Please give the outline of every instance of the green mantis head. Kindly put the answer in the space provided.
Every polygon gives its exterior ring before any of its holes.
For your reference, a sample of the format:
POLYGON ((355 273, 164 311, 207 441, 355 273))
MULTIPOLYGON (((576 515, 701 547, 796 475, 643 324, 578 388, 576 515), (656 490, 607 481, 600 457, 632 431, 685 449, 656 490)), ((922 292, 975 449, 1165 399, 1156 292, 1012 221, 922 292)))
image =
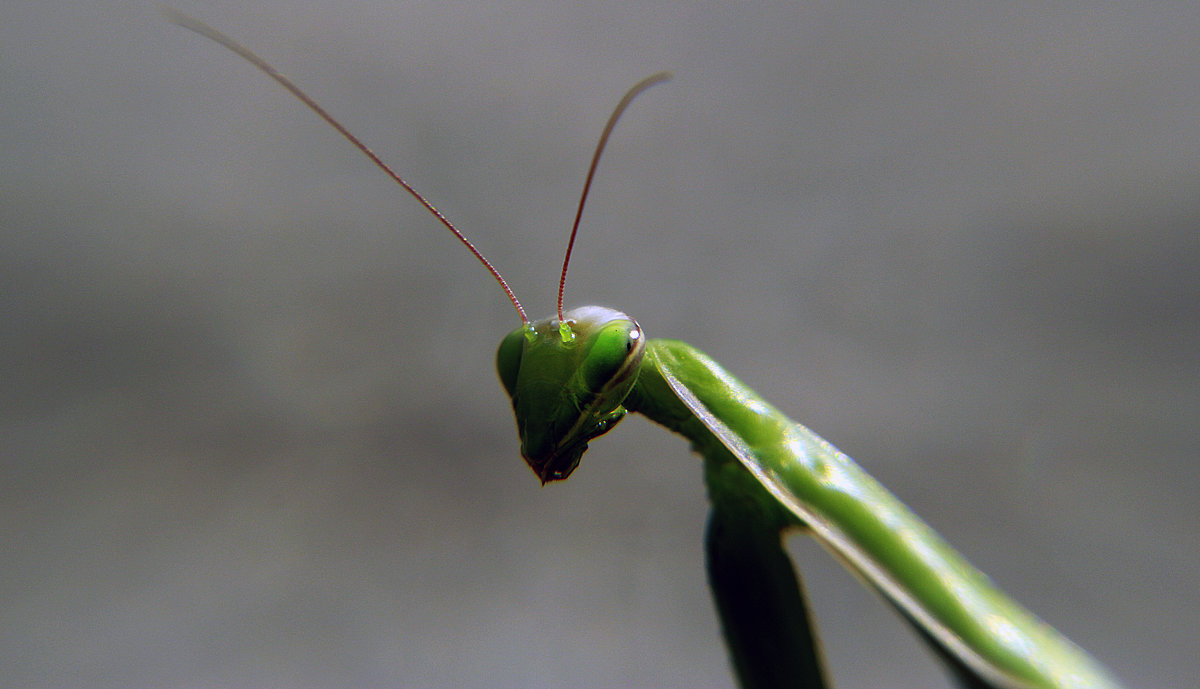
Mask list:
POLYGON ((591 306, 575 309, 566 313, 563 321, 553 318, 521 326, 502 341, 497 353, 497 365, 500 378, 512 401, 520 438, 522 455, 542 482, 565 479, 576 468, 589 440, 608 431, 627 413, 622 404, 635 383, 645 347, 640 326, 625 314, 608 308, 591 306))
POLYGON ((521 315, 523 325, 503 339, 497 354, 498 375, 511 398, 517 422, 522 455, 542 482, 566 479, 577 466, 589 440, 610 430, 627 412, 622 405, 635 384, 645 348, 640 326, 625 314, 608 308, 592 306, 563 312, 563 288, 587 194, 609 135, 623 111, 638 94, 670 77, 665 71, 645 78, 626 93, 609 118, 597 144, 585 181, 568 245, 559 282, 557 317, 530 324, 514 295, 488 262, 476 252, 476 256, 493 272, 521 315))

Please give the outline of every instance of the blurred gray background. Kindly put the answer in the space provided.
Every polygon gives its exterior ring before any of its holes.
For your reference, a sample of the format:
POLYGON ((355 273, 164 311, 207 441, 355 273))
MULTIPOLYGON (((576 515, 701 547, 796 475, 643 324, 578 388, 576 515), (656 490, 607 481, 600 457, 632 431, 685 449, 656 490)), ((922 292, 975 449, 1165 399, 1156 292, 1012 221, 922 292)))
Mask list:
MULTIPOLYGON (((248 43, 310 91, 466 230, 509 279, 535 318, 551 313, 559 263, 590 151, 609 110, 636 79, 669 67, 677 78, 637 100, 616 132, 594 187, 567 292, 568 305, 603 303, 634 314, 650 335, 681 338, 707 351, 767 397, 855 457, 1008 591, 1097 656, 1133 687, 1195 687, 1200 606, 1200 468, 1200 7, 1195 2, 1014 4, 867 3, 235 2, 196 0, 178 6, 248 43)), ((6 1, 0 10, 0 682, 12 687, 727 687, 732 683, 703 577, 701 539, 706 508, 699 463, 684 441, 636 417, 597 442, 569 482, 541 488, 520 458, 509 406, 493 370, 493 348, 518 321, 497 287, 423 210, 279 87, 216 45, 164 21, 153 2, 6 1)), ((793 543, 819 612, 834 673, 843 688, 947 686, 940 669, 894 614, 810 541, 793 543)))

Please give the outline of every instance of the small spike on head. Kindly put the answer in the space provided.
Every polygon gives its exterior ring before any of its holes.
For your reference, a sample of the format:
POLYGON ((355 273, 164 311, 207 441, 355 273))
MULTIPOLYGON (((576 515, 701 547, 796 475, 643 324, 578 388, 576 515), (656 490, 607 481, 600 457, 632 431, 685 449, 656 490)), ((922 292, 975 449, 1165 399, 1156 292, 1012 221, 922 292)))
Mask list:
POLYGON ((384 162, 368 147, 322 107, 285 76, 253 52, 210 26, 173 8, 162 7, 169 21, 222 45, 247 61, 280 84, 294 96, 329 124, 413 197, 432 214, 465 246, 486 269, 498 283, 518 312, 523 324, 529 322, 524 310, 514 293, 498 271, 468 239, 435 207, 412 186, 384 162))
POLYGON ((647 77, 632 87, 617 105, 606 124, 598 142, 584 184, 565 255, 560 276, 557 301, 557 316, 560 321, 564 320, 563 302, 566 276, 584 207, 597 166, 608 139, 621 115, 637 95, 655 85, 670 79, 672 75, 668 70, 647 77))

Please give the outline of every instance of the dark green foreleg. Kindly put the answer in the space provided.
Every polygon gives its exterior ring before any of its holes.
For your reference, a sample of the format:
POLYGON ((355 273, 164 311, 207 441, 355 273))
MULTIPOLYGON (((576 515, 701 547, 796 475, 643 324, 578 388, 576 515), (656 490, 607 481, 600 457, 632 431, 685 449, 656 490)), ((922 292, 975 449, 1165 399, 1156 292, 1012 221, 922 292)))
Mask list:
POLYGON ((800 582, 781 541, 781 529, 795 522, 782 518, 776 506, 757 497, 764 492, 757 485, 747 484, 748 490, 735 490, 729 483, 754 479, 737 464, 708 461, 706 476, 713 505, 707 528, 706 543, 708 576, 735 671, 744 689, 788 688, 823 689, 827 686, 817 638, 800 582))

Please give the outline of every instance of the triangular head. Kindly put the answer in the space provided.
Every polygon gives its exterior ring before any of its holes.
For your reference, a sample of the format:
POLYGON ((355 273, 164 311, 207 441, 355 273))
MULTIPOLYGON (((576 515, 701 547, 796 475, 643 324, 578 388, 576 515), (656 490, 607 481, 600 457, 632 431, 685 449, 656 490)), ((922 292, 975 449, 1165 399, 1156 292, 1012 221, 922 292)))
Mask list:
POLYGON ((497 366, 501 382, 512 399, 523 457, 543 483, 567 478, 577 466, 589 440, 608 431, 627 413, 622 404, 635 384, 646 345, 640 326, 624 313, 604 307, 588 306, 565 312, 563 321, 553 318, 523 325, 503 339, 497 353, 497 366))

